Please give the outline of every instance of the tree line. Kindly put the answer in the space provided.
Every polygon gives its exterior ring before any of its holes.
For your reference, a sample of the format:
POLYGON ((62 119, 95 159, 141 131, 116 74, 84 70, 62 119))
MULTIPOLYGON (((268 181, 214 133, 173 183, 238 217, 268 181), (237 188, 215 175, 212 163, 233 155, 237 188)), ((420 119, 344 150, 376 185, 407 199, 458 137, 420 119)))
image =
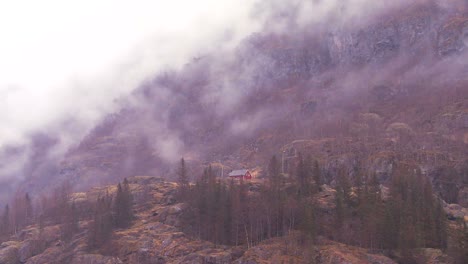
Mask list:
POLYGON ((419 169, 409 164, 399 163, 393 171, 389 188, 385 200, 375 174, 365 175, 356 167, 353 185, 345 172, 340 171, 337 179, 336 194, 335 226, 336 234, 334 238, 342 242, 378 250, 393 250, 400 253, 403 258, 410 258, 412 249, 425 247, 447 249, 447 219, 440 199, 434 195, 430 181, 422 175, 419 169))
POLYGON ((182 218, 184 231, 198 238, 211 241, 217 244, 253 246, 266 239, 284 235, 296 229, 303 230, 304 238, 311 239, 315 234, 315 214, 312 196, 318 191, 322 176, 318 167, 318 163, 308 159, 300 159, 296 174, 294 179, 287 179, 280 173, 280 163, 276 157, 272 157, 269 166, 269 179, 267 184, 259 186, 259 190, 254 192, 249 190, 249 185, 242 180, 237 183, 233 179, 227 182, 216 177, 210 166, 205 169, 202 176, 192 185, 188 184, 184 159, 182 159, 179 171, 179 199, 185 202, 189 205, 182 218))
MULTIPOLYGON (((411 249, 425 247, 447 249, 448 243, 447 219, 440 200, 433 190, 431 183, 416 166, 399 162, 394 169, 388 189, 384 193, 375 173, 369 172, 359 162, 351 169, 340 168, 334 177, 334 190, 324 186, 324 175, 318 161, 299 154, 289 175, 281 173, 281 165, 276 156, 271 157, 267 166, 265 182, 253 184, 242 180, 227 180, 216 177, 210 165, 205 168, 201 177, 190 183, 186 162, 182 158, 177 172, 178 178, 177 200, 188 204, 181 217, 181 227, 185 233, 197 238, 210 241, 216 244, 253 246, 267 239, 299 231, 303 246, 314 245, 317 234, 341 242, 383 252, 392 251, 399 255, 403 263, 411 261, 411 249), (331 210, 324 208, 317 198, 325 188, 333 191, 331 210)), ((20 195, 12 202, 12 206, 6 205, 0 217, 0 240, 31 224, 38 224, 40 234, 45 226, 53 224, 61 226, 62 241, 70 241, 83 230, 79 223, 82 219, 89 221, 87 236, 89 250, 99 248, 110 239, 115 228, 128 228, 133 220, 133 198, 128 180, 124 179, 122 183, 117 184, 115 195, 103 194, 94 202, 76 204, 72 201, 70 185, 65 183, 54 191, 51 196, 41 198, 41 202, 34 209, 29 194, 20 195)), ((466 226, 460 225, 462 232, 455 237, 451 252, 461 260, 468 258, 465 252, 467 232, 466 226)), ((146 194, 145 203, 152 197, 146 194)))
POLYGON ((31 199, 28 192, 23 195, 17 195, 13 201, 13 206, 11 209, 9 203, 5 206, 1 215, 0 222, 0 237, 14 233, 18 231, 23 227, 34 222, 33 208, 31 199))
POLYGON ((33 224, 37 225, 39 229, 39 235, 38 240, 40 240, 43 230, 46 225, 59 225, 60 229, 61 239, 66 242, 71 241, 73 237, 81 231, 79 223, 82 220, 90 220, 88 227, 87 237, 88 247, 91 250, 98 248, 104 244, 111 236, 113 229, 118 228, 126 228, 130 226, 134 218, 133 209, 133 198, 128 180, 124 179, 122 183, 118 183, 115 195, 111 195, 107 193, 98 197, 96 201, 90 201, 82 203, 78 206, 73 200, 71 196, 72 187, 66 182, 54 190, 51 196, 43 196, 34 209, 28 192, 23 196, 17 196, 14 200, 11 208, 7 203, 0 217, 0 240, 8 239, 10 235, 14 234, 26 226, 33 224))
MULTIPOLYGON (((381 252, 396 252, 403 263, 410 261, 412 249, 426 247, 446 250, 448 243, 447 218, 440 199, 434 193, 430 180, 415 166, 401 162, 394 168, 387 194, 382 193, 382 188, 375 173, 369 172, 358 163, 350 170, 341 168, 335 177, 334 209, 330 212, 320 209, 315 195, 322 190, 324 181, 321 169, 317 161, 299 154, 292 175, 281 174, 279 160, 274 155, 269 161, 266 182, 256 187, 243 181, 225 180, 215 177, 210 165, 205 169, 203 174, 193 185, 189 184, 186 165, 182 158, 178 172, 179 178, 179 199, 189 205, 183 216, 183 227, 185 232, 197 238, 211 241, 216 244, 253 246, 266 239, 285 235, 293 231, 300 231, 302 242, 306 245, 313 244, 317 234, 344 243, 367 248, 381 252)), ((463 240, 467 235, 460 237, 461 245, 463 240)), ((463 251, 464 246, 454 249, 463 251)))

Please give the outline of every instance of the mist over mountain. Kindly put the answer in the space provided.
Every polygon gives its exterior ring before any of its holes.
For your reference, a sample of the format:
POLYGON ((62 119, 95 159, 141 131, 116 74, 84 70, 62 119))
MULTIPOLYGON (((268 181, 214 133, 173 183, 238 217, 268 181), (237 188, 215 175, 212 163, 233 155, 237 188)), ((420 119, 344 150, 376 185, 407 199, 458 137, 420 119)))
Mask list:
POLYGON ((0 4, 0 224, 0 264, 81 263, 105 264, 186 263, 409 263, 467 263, 468 238, 468 2, 464 0, 297 0, 107 1, 83 1, 71 3, 55 0, 39 1, 5 1, 0 4))
POLYGON ((0 119, 2 126, 0 130, 0 154, 1 158, 0 175, 3 189, 13 189, 7 184, 14 184, 27 178, 37 170, 44 171, 36 174, 48 174, 52 167, 49 163, 56 164, 70 147, 76 146, 89 131, 100 122, 104 116, 120 109, 119 98, 126 96, 148 78, 167 68, 177 69, 193 56, 207 49, 206 42, 211 47, 222 49, 255 30, 255 23, 248 16, 254 1, 225 1, 221 4, 217 1, 208 0, 195 4, 188 1, 121 1, 117 3, 112 1, 82 1, 72 4, 67 4, 54 0, 48 0, 40 3, 33 1, 3 1, 0 9, 2 40, 0 47, 2 77, 0 79, 0 119), (217 15, 227 8, 231 9, 229 14, 217 15))
MULTIPOLYGON (((403 129, 411 136, 411 145, 402 143, 405 151, 436 150, 459 167, 466 161, 466 122, 468 21, 465 1, 394 1, 390 4, 377 1, 345 1, 246 1, 245 7, 211 27, 186 43, 165 42, 157 37, 145 42, 137 52, 131 53, 129 61, 110 74, 91 79, 77 80, 72 93, 57 97, 63 105, 54 108, 53 120, 40 123, 41 117, 28 116, 33 122, 24 121, 28 129, 11 133, 22 137, 2 142, 0 175, 3 200, 12 194, 11 190, 19 186, 21 190, 40 193, 63 180, 70 180, 77 189, 113 182, 126 176, 146 174, 173 177, 173 164, 182 156, 195 164, 220 162, 231 168, 261 166, 270 155, 285 150, 284 146, 296 140, 329 140, 329 155, 319 154, 327 164, 331 158, 339 160, 356 159, 335 152, 338 145, 369 155, 396 148, 403 139, 403 129), (369 142, 370 136, 380 139, 369 142)), ((40 98, 45 104, 50 98, 40 98)))

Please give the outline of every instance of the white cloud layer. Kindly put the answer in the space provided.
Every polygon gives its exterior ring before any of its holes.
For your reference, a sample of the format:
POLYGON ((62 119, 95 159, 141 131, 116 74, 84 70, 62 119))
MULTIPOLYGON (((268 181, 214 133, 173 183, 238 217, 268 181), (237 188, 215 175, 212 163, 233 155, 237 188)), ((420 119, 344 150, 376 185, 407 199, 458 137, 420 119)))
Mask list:
MULTIPOLYGON (((213 48, 229 48, 246 35, 258 29, 258 25, 252 22, 250 11, 256 0, 203 0, 199 1, 183 0, 88 0, 72 1, 50 0, 1 0, 0 5, 0 149, 6 145, 27 144, 28 136, 34 132, 44 130, 71 117, 83 125, 65 133, 83 134, 103 115, 115 107, 115 99, 132 91, 143 81, 164 68, 181 66, 190 58, 213 48)), ((60 138, 72 140, 74 135, 64 134, 60 138)))

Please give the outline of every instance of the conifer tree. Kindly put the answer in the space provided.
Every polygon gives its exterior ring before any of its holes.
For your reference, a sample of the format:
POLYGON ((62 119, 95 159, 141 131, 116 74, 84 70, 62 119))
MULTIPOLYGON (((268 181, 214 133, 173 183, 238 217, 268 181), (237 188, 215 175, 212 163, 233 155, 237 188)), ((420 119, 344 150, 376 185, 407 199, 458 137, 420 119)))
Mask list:
POLYGON ((364 182, 363 184, 363 177, 360 166, 359 162, 354 166, 353 170, 354 176, 354 183, 355 191, 357 198, 357 203, 359 204, 363 202, 363 194, 362 194, 364 182))
POLYGON ((341 193, 343 199, 343 201, 347 206, 351 205, 351 187, 346 171, 344 167, 340 168, 338 174, 337 191, 338 189, 342 192, 341 193))
POLYGON ((187 172, 187 170, 184 158, 181 158, 180 165, 180 166, 177 172, 179 187, 178 194, 181 199, 185 199, 188 191, 189 186, 189 182, 187 172))
POLYGON ((308 195, 310 191, 309 172, 309 168, 308 164, 299 151, 298 158, 298 164, 296 168, 296 179, 297 195, 300 197, 304 197, 308 195))
POLYGON ((38 218, 38 223, 39 233, 39 237, 41 237, 43 232, 45 223, 44 222, 44 218, 45 218, 43 213, 41 213, 38 218))
POLYGON ((384 239, 387 248, 398 248, 403 255, 408 255, 410 249, 418 247, 430 247, 445 248, 447 244, 447 237, 445 216, 439 199, 435 198, 427 178, 421 175, 420 171, 407 164, 398 164, 392 176, 392 180, 390 188, 390 197, 386 204, 386 210, 385 225, 388 227, 384 239))
POLYGON ((25 220, 27 224, 31 223, 33 220, 33 209, 31 199, 28 192, 27 194, 26 192, 25 197, 25 216, 26 220, 25 220))
POLYGON ((10 231, 10 212, 9 205, 7 204, 4 209, 4 211, 2 215, 1 223, 0 227, 1 227, 0 231, 0 235, 5 235, 9 233, 10 231))
POLYGON ((18 195, 15 197, 13 207, 12 209, 13 213, 13 225, 15 232, 16 232, 26 225, 30 223, 32 216, 32 209, 31 200, 27 192, 24 196, 18 195))
POLYGON ((463 264, 468 263, 468 224, 462 219, 458 219, 457 222, 457 226, 458 232, 456 232, 454 238, 453 237, 452 247, 448 250, 450 250, 449 255, 453 256, 454 258, 455 264, 463 264))
POLYGON ((384 211, 381 192, 379 183, 375 172, 371 177, 367 177, 364 188, 363 200, 362 202, 366 204, 365 207, 366 207, 365 218, 363 223, 367 233, 365 237, 367 239, 363 242, 369 247, 373 249, 374 248, 382 248, 382 231, 381 233, 382 225, 382 220, 384 216, 384 211))
POLYGON ((79 222, 78 215, 75 203, 73 202, 72 204, 68 206, 66 215, 65 216, 65 220, 62 226, 62 237, 64 241, 70 241, 74 235, 78 232, 79 226, 79 222))
POLYGON ((337 189, 336 192, 335 200, 336 208, 336 214, 335 223, 337 228, 340 228, 343 224, 345 215, 344 202, 344 197, 343 190, 341 189, 337 189))
POLYGON ((123 187, 123 189, 125 200, 125 214, 127 223, 130 224, 133 219, 134 219, 133 208, 133 196, 131 191, 129 182, 128 182, 127 178, 124 178, 122 189, 123 187))
POLYGON ((321 187, 323 183, 322 175, 321 172, 318 161, 316 160, 314 161, 313 170, 313 176, 315 183, 316 186, 319 191, 321 191, 321 187))
POLYGON ((112 199, 107 193, 104 197, 100 197, 97 199, 93 215, 93 220, 90 225, 88 236, 88 245, 89 249, 93 249, 97 248, 101 246, 108 240, 112 233, 113 227, 113 221, 111 209, 112 203, 112 199))
POLYGON ((272 220, 269 236, 273 235, 278 236, 282 233, 284 216, 283 212, 284 198, 284 194, 281 190, 284 184, 281 178, 280 169, 279 163, 275 155, 270 160, 268 168, 269 174, 269 183, 267 195, 268 196, 267 200, 271 209, 271 222, 272 220))
POLYGON ((122 185, 120 182, 117 186, 117 191, 115 199, 114 208, 114 215, 116 227, 123 228, 129 227, 133 218, 133 210, 132 206, 133 202, 132 196, 129 185, 128 180, 125 178, 122 185))
POLYGON ((115 200, 114 209, 114 218, 116 223, 115 223, 117 227, 123 227, 125 219, 124 221, 125 216, 124 215, 124 209, 125 205, 124 196, 121 183, 118 183, 117 188, 116 196, 114 202, 115 200))
POLYGON ((231 232, 232 236, 231 241, 232 244, 238 246, 241 240, 240 237, 240 232, 241 222, 243 218, 242 215, 243 210, 243 206, 241 198, 241 191, 239 191, 239 186, 234 184, 234 180, 231 179, 229 188, 230 192, 231 209, 232 211, 231 216, 232 214, 231 227, 231 232))
POLYGON ((313 204, 309 202, 309 203, 305 202, 303 205, 302 218, 301 216, 300 228, 304 235, 306 239, 306 242, 312 241, 315 238, 317 231, 315 212, 313 204))
POLYGON ((276 191, 280 188, 281 180, 280 169, 280 165, 275 155, 270 159, 270 161, 268 167, 268 172, 270 188, 276 191))

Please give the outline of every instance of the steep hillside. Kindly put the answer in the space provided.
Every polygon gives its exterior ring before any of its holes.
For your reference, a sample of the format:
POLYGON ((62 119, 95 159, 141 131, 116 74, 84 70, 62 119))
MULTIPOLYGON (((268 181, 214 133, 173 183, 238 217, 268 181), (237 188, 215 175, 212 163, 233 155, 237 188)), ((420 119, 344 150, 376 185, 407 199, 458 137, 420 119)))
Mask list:
MULTIPOLYGON (((67 223, 57 223, 53 217, 47 217, 35 224, 30 225, 12 235, 0 244, 0 263, 9 264, 28 263, 26 264, 83 263, 105 264, 118 263, 210 263, 214 264, 229 263, 312 263, 372 263, 389 264, 397 262, 381 254, 389 252, 377 251, 339 243, 324 236, 319 236, 314 244, 304 244, 304 237, 297 230, 284 236, 268 239, 253 245, 242 243, 237 246, 220 245, 199 239, 183 232, 184 213, 188 210, 187 204, 177 200, 176 195, 178 185, 160 178, 145 176, 129 177, 130 189, 134 198, 134 206, 135 218, 129 228, 117 228, 105 242, 97 248, 89 246, 89 239, 93 226, 93 211, 97 210, 92 206, 100 196, 116 196, 116 185, 90 189, 90 191, 70 194, 67 202, 76 206, 77 220, 77 229, 71 238, 63 238, 67 228, 67 223)), ((315 196, 317 216, 322 215, 326 221, 321 224, 319 233, 325 233, 334 228, 333 215, 336 210, 335 199, 336 191, 325 184, 315 196)), ((414 256, 418 263, 455 263, 448 255, 440 250, 427 248, 415 251, 414 256)), ((255 196, 262 181, 247 182, 251 195, 255 196)), ((454 212, 468 218, 468 210, 462 211, 451 208, 445 208, 450 215, 454 212)), ((455 232, 458 228, 454 225, 449 228, 455 232)))
MULTIPOLYGON (((464 0, 395 0, 390 3, 361 6, 365 1, 334 1, 336 7, 312 18, 309 3, 320 1, 293 0, 294 4, 283 4, 279 1, 262 1, 254 13, 265 23, 259 31, 228 47, 208 48, 182 66, 155 73, 145 80, 129 95, 118 99, 116 110, 100 119, 83 138, 61 138, 45 131, 30 134, 30 144, 0 150, 0 264, 81 263, 238 263, 466 263, 468 239, 468 2, 464 0), (232 181, 226 176, 235 169, 248 169, 254 178, 247 181, 232 181)), ((81 130, 72 118, 53 129, 81 130)))
MULTIPOLYGON (((122 99, 122 110, 107 117, 77 146, 58 159, 41 161, 32 164, 22 190, 38 193, 63 180, 69 180, 78 188, 85 189, 94 185, 114 182, 127 175, 144 174, 160 174, 172 179, 174 162, 183 156, 196 168, 207 163, 218 162, 230 168, 263 166, 272 154, 286 155, 286 171, 288 162, 299 151, 311 154, 319 160, 328 176, 327 182, 332 182, 337 167, 344 166, 351 168, 354 163, 359 162, 378 172, 384 184, 390 174, 392 161, 404 159, 418 164, 425 174, 430 175, 441 194, 451 192, 442 182, 452 182, 458 192, 466 193, 468 128, 468 86, 467 71, 468 19, 466 5, 463 1, 418 1, 361 17, 351 23, 312 24, 291 26, 291 30, 273 30, 268 27, 244 40, 233 53, 220 51, 202 55, 194 59, 179 70, 169 70, 148 81, 135 91, 132 97, 122 99), (458 176, 446 175, 445 167, 453 168, 458 176)), ((443 197, 451 202, 458 201, 458 197, 443 197)), ((468 204, 462 193, 460 203, 468 204)))

